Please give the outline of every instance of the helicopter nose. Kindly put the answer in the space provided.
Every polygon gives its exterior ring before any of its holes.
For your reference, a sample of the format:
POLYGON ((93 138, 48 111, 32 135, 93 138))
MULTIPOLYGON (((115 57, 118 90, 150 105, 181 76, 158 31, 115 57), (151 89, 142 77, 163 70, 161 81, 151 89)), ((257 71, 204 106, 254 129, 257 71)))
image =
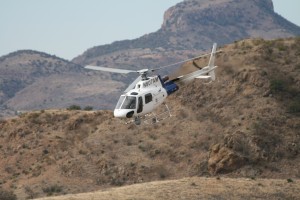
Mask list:
POLYGON ((119 109, 115 109, 114 112, 114 116, 118 118, 122 118, 126 117, 126 113, 128 113, 123 111, 125 110, 119 109))
POLYGON ((121 109, 115 109, 114 112, 114 116, 118 118, 131 118, 133 116, 134 112, 133 110, 121 109))

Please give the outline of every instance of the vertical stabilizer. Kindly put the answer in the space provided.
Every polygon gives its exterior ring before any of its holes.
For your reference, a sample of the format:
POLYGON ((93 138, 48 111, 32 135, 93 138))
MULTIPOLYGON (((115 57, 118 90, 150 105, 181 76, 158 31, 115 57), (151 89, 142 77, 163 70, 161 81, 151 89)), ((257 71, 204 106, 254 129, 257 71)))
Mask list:
MULTIPOLYGON (((208 66, 210 70, 211 69, 215 67, 215 57, 217 45, 218 44, 214 43, 213 46, 209 62, 208 66)), ((213 70, 209 72, 209 76, 211 77, 211 80, 215 80, 215 74, 214 70, 213 70)))

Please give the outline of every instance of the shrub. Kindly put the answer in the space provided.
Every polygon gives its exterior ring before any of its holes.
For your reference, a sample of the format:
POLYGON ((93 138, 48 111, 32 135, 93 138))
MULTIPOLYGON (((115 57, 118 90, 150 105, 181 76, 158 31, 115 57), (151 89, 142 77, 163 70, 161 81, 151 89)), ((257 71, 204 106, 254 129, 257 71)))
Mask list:
POLYGON ((86 111, 92 111, 93 109, 93 107, 91 106, 87 106, 83 109, 86 111))
POLYGON ((156 168, 156 171, 160 178, 163 179, 167 178, 170 174, 170 172, 165 168, 166 167, 162 165, 158 165, 156 168))
POLYGON ((3 200, 17 200, 17 196, 12 192, 11 191, 7 191, 0 189, 0 199, 3 200))
POLYGON ((286 51, 287 49, 287 47, 282 44, 278 44, 277 47, 279 51, 286 51))
POLYGON ((283 92, 285 89, 285 82, 283 80, 279 79, 273 79, 275 80, 271 80, 270 85, 270 90, 273 92, 283 92))
POLYGON ((58 193, 62 192, 62 186, 54 185, 50 186, 45 188, 43 188, 43 192, 47 194, 48 196, 52 196, 54 193, 58 193))
POLYGON ((300 113, 300 99, 295 98, 297 99, 291 103, 289 107, 289 112, 292 113, 300 113))
POLYGON ((254 41, 253 39, 253 43, 256 47, 257 46, 263 43, 265 41, 262 39, 255 39, 254 41))
POLYGON ((72 105, 68 107, 67 110, 81 110, 81 107, 78 105, 72 105))
POLYGON ((40 113, 31 113, 28 117, 32 119, 38 118, 40 115, 40 113))
POLYGON ((192 186, 197 186, 196 183, 192 182, 191 185, 192 186))
POLYGON ((292 183, 293 181, 293 180, 289 178, 290 179, 287 179, 288 184, 289 183, 292 183))

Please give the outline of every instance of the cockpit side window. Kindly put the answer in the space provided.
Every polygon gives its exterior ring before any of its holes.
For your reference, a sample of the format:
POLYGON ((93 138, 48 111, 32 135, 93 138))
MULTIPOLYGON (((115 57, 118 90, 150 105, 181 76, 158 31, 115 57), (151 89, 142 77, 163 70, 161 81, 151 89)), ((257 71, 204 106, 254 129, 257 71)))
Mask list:
POLYGON ((136 107, 136 97, 132 96, 126 96, 126 97, 123 104, 122 104, 121 108, 124 109, 135 109, 136 107))
POLYGON ((138 99, 138 106, 137 113, 141 113, 143 110, 143 98, 140 96, 138 99))
POLYGON ((152 95, 153 94, 149 93, 145 95, 145 104, 146 104, 152 101, 152 95))

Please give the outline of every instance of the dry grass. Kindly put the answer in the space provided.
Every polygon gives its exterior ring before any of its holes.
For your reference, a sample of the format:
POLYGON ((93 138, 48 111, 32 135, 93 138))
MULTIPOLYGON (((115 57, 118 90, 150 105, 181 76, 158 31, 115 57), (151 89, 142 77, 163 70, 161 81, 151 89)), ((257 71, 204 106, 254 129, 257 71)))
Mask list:
MULTIPOLYGON (((181 88, 178 92, 168 98, 168 104, 172 111, 173 117, 154 125, 148 126, 125 125, 123 121, 113 118, 112 111, 103 111, 89 112, 85 111, 47 110, 24 114, 17 118, 0 121, 0 182, 4 189, 12 189, 20 199, 42 197, 47 195, 47 188, 56 195, 95 191, 100 189, 163 180, 177 180, 185 177, 202 176, 217 176, 223 173, 230 177, 238 177, 296 179, 300 177, 299 117, 294 113, 289 113, 286 106, 295 97, 280 98, 292 90, 272 94, 269 80, 283 74, 293 78, 289 80, 296 86, 300 83, 299 72, 292 67, 298 63, 296 55, 282 47, 281 41, 271 42, 246 40, 224 47, 223 52, 217 56, 217 80, 212 84, 205 84, 199 80, 181 88), (265 60, 265 45, 274 45, 272 53, 287 54, 292 62, 286 67, 279 67, 280 58, 274 63, 265 60), (52 186, 59 186, 59 190, 54 190, 52 186), (247 49, 247 54, 242 53, 247 49)), ((284 44, 299 46, 297 40, 291 39, 284 44)), ((200 66, 207 64, 206 58, 198 60, 200 66)))
POLYGON ((160 181, 121 187, 90 193, 69 195, 57 197, 43 198, 38 200, 86 200, 90 199, 105 200, 107 199, 112 200, 153 200, 162 199, 166 200, 183 199, 189 200, 204 199, 300 199, 299 193, 300 189, 300 180, 293 180, 290 184, 287 180, 273 179, 258 179, 256 180, 239 178, 241 179, 223 178, 214 178, 194 177, 192 178, 186 178, 178 180, 160 181))

